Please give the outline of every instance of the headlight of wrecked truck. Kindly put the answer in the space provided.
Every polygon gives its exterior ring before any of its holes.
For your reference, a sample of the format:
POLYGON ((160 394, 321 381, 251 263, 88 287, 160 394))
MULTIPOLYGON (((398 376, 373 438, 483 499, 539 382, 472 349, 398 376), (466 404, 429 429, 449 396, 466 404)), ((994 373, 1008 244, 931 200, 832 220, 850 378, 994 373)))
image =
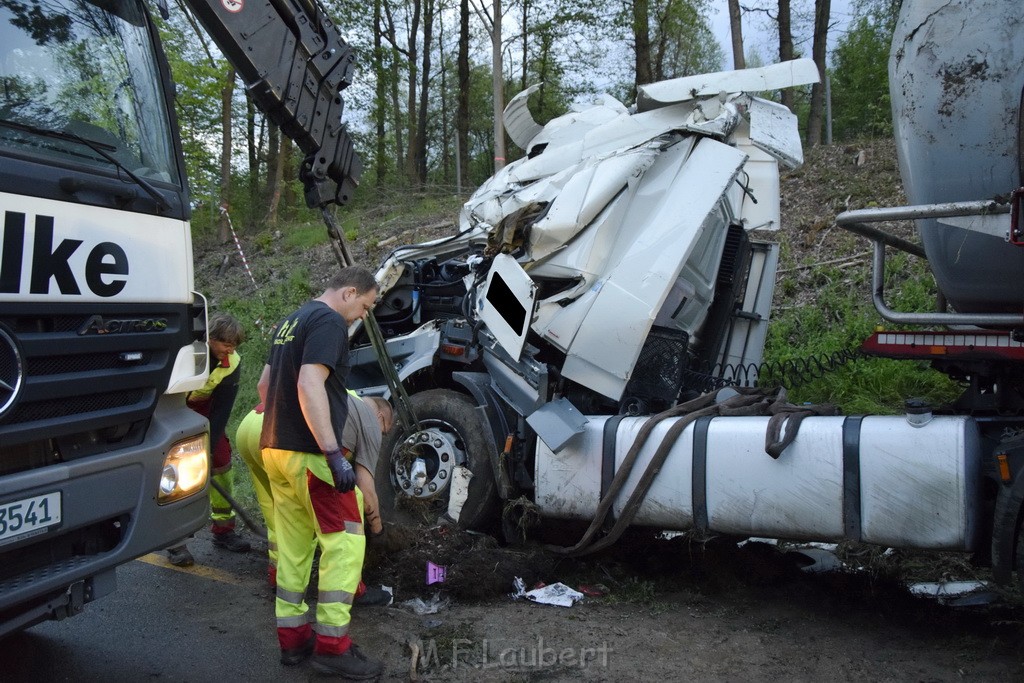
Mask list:
POLYGON ((204 434, 174 444, 169 451, 164 463, 159 487, 158 504, 166 504, 189 496, 202 490, 206 484, 209 473, 209 459, 208 436, 204 434))

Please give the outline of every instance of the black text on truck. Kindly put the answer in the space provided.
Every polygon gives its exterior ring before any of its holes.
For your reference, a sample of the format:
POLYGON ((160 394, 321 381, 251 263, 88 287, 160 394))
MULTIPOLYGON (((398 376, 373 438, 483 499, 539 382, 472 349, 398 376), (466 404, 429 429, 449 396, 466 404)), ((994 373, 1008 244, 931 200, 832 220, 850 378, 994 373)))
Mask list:
MULTIPOLYGON (((207 520, 207 422, 185 406, 185 392, 201 387, 207 375, 205 300, 193 291, 190 204, 168 65, 143 0, 50 0, 40 3, 0 3, 0 439, 0 637, 48 618, 61 618, 80 612, 84 604, 115 589, 115 567, 189 535, 207 520)), ((359 175, 359 162, 341 122, 341 92, 350 77, 353 53, 317 3, 240 2, 189 2, 246 82, 256 103, 308 156, 301 169, 310 205, 323 208, 346 199, 359 175)))

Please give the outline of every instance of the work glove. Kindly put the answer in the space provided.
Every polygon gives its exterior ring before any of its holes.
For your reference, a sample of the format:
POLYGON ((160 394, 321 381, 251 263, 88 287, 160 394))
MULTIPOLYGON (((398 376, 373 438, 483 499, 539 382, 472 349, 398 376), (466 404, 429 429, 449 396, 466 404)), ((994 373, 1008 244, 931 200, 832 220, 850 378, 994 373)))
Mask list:
POLYGON ((352 491, 356 484, 356 476, 352 466, 345 457, 343 451, 339 449, 329 451, 325 451, 324 455, 334 480, 334 485, 336 490, 342 493, 346 493, 352 491))

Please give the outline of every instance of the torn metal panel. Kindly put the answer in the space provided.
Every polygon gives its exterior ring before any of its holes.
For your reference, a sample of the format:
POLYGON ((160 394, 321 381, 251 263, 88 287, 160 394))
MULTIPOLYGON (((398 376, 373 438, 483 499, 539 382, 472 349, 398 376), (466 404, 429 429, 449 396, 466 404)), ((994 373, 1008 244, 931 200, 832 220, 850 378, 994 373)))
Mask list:
POLYGON ((518 93, 507 105, 503 113, 503 118, 505 130, 513 142, 522 149, 526 149, 530 141, 544 128, 534 120, 528 108, 528 97, 540 88, 542 84, 535 84, 518 93))
POLYGON ((820 79, 817 67, 811 59, 798 59, 758 68, 721 72, 684 77, 638 87, 637 111, 641 112, 702 97, 713 96, 723 93, 761 92, 802 85, 817 83, 820 79))
POLYGON ((786 106, 756 97, 751 97, 748 106, 750 125, 750 138, 753 144, 778 159, 791 169, 797 168, 803 164, 802 144, 799 138, 796 116, 786 106))
MULTIPOLYGON (((621 396, 653 322, 680 271, 689 258, 702 225, 735 178, 747 157, 736 149, 709 139, 702 139, 684 164, 673 160, 675 147, 662 154, 671 182, 666 190, 659 193, 658 209, 623 248, 568 350, 562 374, 616 400, 621 396)), ((641 192, 637 201, 649 199, 641 192)))
POLYGON ((573 436, 582 432, 588 420, 569 400, 563 397, 547 403, 527 417, 527 422, 534 431, 554 453, 558 453, 573 436))
POLYGON ((533 260, 540 260, 557 250, 563 248, 574 236, 589 226, 594 219, 616 195, 620 193, 631 179, 638 178, 653 164, 663 145, 653 143, 614 156, 589 160, 574 168, 568 180, 554 198, 546 215, 532 226, 529 243, 529 257, 533 260))

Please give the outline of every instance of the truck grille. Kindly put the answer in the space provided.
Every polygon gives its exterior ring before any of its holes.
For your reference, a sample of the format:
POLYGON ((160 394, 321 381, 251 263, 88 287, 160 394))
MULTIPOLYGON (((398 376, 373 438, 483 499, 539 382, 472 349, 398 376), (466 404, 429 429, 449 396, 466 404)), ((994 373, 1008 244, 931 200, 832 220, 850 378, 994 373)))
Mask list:
POLYGON ((166 388, 178 350, 194 340, 191 307, 171 304, 4 304, 0 305, 0 328, 14 340, 23 370, 22 385, 11 407, 0 416, 0 472, 9 473, 124 447, 140 442, 157 400, 166 388))

